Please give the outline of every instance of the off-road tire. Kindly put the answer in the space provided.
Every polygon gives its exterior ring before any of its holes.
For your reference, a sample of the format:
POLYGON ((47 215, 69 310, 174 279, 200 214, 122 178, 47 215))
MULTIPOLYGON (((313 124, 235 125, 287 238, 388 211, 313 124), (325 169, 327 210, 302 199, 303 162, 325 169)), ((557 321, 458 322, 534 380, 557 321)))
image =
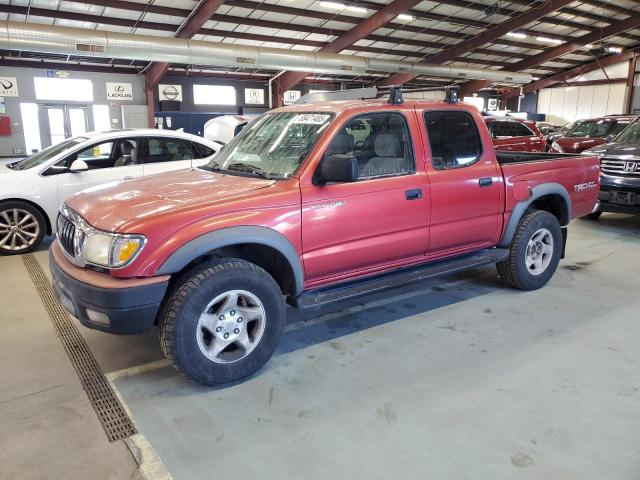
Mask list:
MULTIPOLYGON (((34 218, 37 223, 37 235, 32 239, 30 236, 29 241, 34 241, 28 247, 17 250, 13 250, 4 246, 0 246, 0 255, 13 255, 29 253, 36 249, 43 239, 47 229, 46 221, 42 213, 34 206, 26 202, 16 200, 14 201, 10 201, 0 202, 0 212, 8 212, 8 214, 13 215, 13 210, 16 209, 23 212, 27 212, 34 218)), ((5 217, 0 217, 0 224, 4 225, 6 221, 5 217)), ((6 235, 0 233, 0 240, 6 235)), ((0 232, 3 232, 3 228, 0 226, 0 232)), ((35 233, 32 229, 31 233, 35 233)))
POLYGON ((562 234, 560 225, 557 218, 547 211, 533 210, 526 213, 520 221, 509 249, 510 253, 509 257, 496 265, 498 273, 503 281, 511 287, 523 290, 536 290, 545 285, 553 275, 558 265, 562 250, 562 234), (534 234, 541 228, 545 228, 550 231, 553 239, 553 252, 550 262, 544 271, 537 276, 530 273, 525 263, 527 244, 534 234))
POLYGON ((281 334, 286 315, 283 295, 277 283, 266 271, 252 263, 239 259, 227 258, 206 262, 188 271, 181 277, 173 288, 162 309, 160 320, 161 333, 160 338, 162 350, 174 368, 182 375, 196 382, 207 385, 218 385, 238 381, 251 375, 261 368, 270 358, 275 350, 281 334), (264 331, 261 338, 252 351, 245 357, 232 363, 216 363, 205 356, 200 349, 196 336, 198 321, 207 304, 219 295, 231 289, 244 290, 250 292, 260 299, 266 313, 264 331))

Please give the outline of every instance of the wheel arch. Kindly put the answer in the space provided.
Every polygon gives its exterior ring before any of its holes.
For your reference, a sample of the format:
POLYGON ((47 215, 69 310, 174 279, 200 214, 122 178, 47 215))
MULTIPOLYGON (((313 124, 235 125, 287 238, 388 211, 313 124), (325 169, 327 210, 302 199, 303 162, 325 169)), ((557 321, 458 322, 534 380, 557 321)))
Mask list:
POLYGON ((17 197, 15 198, 4 198, 0 200, 0 206, 5 203, 10 202, 21 202, 29 205, 33 207, 38 210, 43 217, 45 221, 46 229, 45 233, 48 235, 52 235, 53 230, 51 220, 45 210, 38 204, 33 201, 26 199, 17 197))
POLYGON ((533 207, 539 210, 543 210, 553 214, 558 220, 562 227, 566 226, 570 222, 571 216, 571 200, 568 192, 563 186, 557 183, 544 183, 532 188, 530 197, 519 203, 514 207, 502 237, 498 246, 503 247, 510 245, 518 225, 527 210, 533 207))
POLYGON ((164 262, 157 271, 157 275, 175 274, 186 270, 201 262, 214 257, 230 257, 244 259, 259 266, 272 275, 285 294, 299 294, 303 289, 304 279, 302 265, 298 254, 289 240, 277 231, 266 227, 256 226, 238 226, 225 228, 204 234, 189 241, 172 253, 164 262))

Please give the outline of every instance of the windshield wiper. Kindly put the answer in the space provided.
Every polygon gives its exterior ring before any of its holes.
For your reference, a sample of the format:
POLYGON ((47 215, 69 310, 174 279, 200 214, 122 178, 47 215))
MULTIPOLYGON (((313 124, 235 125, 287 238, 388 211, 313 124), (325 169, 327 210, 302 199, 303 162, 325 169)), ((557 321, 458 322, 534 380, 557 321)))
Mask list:
POLYGON ((256 166, 251 165, 242 163, 232 163, 226 166, 228 170, 243 171, 243 170, 250 173, 257 175, 265 179, 270 179, 270 177, 265 174, 263 170, 256 166))

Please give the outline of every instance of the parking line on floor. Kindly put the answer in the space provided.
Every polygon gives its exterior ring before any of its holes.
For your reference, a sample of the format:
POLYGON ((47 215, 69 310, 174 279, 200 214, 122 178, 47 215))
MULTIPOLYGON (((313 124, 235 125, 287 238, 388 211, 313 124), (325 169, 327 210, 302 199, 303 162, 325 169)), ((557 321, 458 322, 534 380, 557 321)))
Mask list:
POLYGON ((107 379, 112 383, 120 379, 131 376, 166 367, 170 365, 170 362, 165 358, 158 360, 112 372, 106 374, 107 379))

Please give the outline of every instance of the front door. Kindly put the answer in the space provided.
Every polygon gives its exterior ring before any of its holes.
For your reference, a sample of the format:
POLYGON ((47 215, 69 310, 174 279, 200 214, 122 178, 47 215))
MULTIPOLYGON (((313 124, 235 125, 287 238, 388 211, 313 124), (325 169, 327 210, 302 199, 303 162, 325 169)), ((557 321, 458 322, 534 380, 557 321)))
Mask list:
MULTIPOLYGON (((424 111, 424 126, 431 153, 432 170, 428 172, 431 189, 431 224, 429 253, 436 255, 440 253, 471 250, 495 245, 499 231, 499 224, 504 201, 503 196, 503 178, 492 151, 483 151, 481 137, 475 122, 482 122, 479 116, 474 117, 468 112, 461 110, 453 111, 424 111)), ((484 134, 485 141, 489 143, 489 136, 484 134)))
POLYGON ((334 279, 370 272, 421 257, 425 254, 428 243, 428 181, 422 161, 415 161, 423 158, 420 144, 414 145, 409 134, 409 122, 415 123, 414 110, 407 110, 406 114, 395 111, 360 115, 349 120, 341 127, 324 154, 324 159, 339 153, 357 157, 359 167, 359 178, 357 182, 302 186, 302 237, 305 277, 311 285, 334 279), (366 137, 355 139, 354 132, 362 133, 364 129, 367 133, 366 137))
POLYGON ((98 185, 114 183, 119 181, 131 179, 142 176, 143 172, 142 166, 137 162, 138 137, 116 139, 97 143, 75 154, 60 162, 68 169, 75 159, 84 161, 88 165, 88 170, 80 172, 71 172, 65 171, 57 175, 59 204, 63 202, 68 197, 78 192, 98 185))

